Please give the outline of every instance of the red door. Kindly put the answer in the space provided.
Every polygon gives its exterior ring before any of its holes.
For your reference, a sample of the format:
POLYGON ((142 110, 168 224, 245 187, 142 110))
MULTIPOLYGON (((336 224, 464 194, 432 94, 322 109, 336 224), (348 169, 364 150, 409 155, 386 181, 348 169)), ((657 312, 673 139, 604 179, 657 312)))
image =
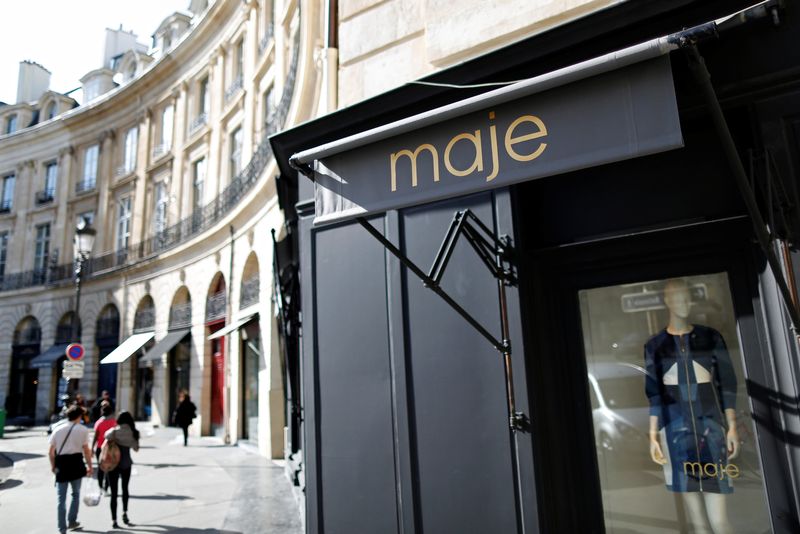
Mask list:
POLYGON ((211 388, 211 425, 217 427, 222 427, 224 420, 224 337, 212 340, 212 365, 211 388))

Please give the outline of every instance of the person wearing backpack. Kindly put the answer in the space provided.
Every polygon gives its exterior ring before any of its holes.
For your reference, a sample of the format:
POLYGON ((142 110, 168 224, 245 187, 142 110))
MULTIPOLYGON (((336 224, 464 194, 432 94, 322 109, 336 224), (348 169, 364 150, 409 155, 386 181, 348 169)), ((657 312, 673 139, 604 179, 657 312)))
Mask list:
MULTIPOLYGON (((100 407, 101 415, 94 425, 94 431, 93 446, 99 467, 100 463, 100 456, 102 447, 105 440, 105 433, 116 426, 117 422, 112 416, 113 411, 113 407, 109 402, 103 401, 100 407)), ((102 468, 98 470, 97 478, 99 487, 108 494, 109 482, 107 477, 104 478, 104 472, 102 468)))
POLYGON ((188 446, 188 428, 192 423, 193 419, 196 418, 196 406, 190 399, 189 393, 185 390, 183 390, 180 395, 180 402, 175 410, 172 418, 174 424, 182 428, 184 439, 184 446, 188 446))
MULTIPOLYGON (((105 450, 113 445, 119 448, 119 461, 115 468, 107 473, 111 491, 110 504, 112 519, 112 527, 116 529, 120 528, 117 522, 117 505, 118 481, 122 479, 122 501, 123 511, 122 520, 127 526, 132 526, 127 514, 129 498, 129 484, 133 462, 131 456, 130 450, 138 451, 140 433, 136 428, 132 415, 126 411, 122 411, 117 418, 117 426, 105 432, 105 450)), ((105 460, 105 454, 101 451, 101 458, 105 460)))
POLYGON ((73 404, 66 412, 67 418, 55 426, 49 440, 49 457, 52 471, 56 476, 56 483, 58 498, 58 514, 57 518, 59 532, 65 534, 68 528, 73 529, 78 528, 81 524, 77 521, 80 499, 80 489, 83 476, 92 476, 92 456, 88 438, 89 430, 80 423, 85 410, 79 406, 73 404), (67 489, 71 485, 72 496, 68 516, 66 508, 67 489))

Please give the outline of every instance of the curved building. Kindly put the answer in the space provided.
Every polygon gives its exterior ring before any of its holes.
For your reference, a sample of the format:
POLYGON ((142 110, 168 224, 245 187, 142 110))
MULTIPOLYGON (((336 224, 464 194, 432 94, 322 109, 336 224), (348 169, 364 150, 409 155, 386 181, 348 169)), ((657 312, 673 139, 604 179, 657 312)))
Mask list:
POLYGON ((158 425, 168 425, 180 392, 188 390, 199 410, 192 432, 223 436, 227 441, 250 440, 267 457, 283 457, 286 419, 285 368, 276 320, 278 305, 273 297, 273 243, 288 234, 276 192, 276 166, 266 136, 312 115, 316 70, 311 47, 318 35, 314 3, 228 0, 194 1, 186 12, 171 13, 156 30, 149 48, 121 29, 107 31, 104 64, 82 77, 82 103, 48 89, 49 71, 34 63, 21 63, 17 104, 0 106, 0 178, 2 185, 0 228, 0 404, 6 408, 9 422, 44 423, 59 409, 59 399, 68 389, 92 400, 108 389, 118 406, 158 425), (88 220, 97 231, 93 250, 83 266, 78 319, 74 321, 76 293, 73 264, 73 236, 80 220, 88 220), (83 378, 61 380, 65 346, 78 340, 85 347, 83 378))

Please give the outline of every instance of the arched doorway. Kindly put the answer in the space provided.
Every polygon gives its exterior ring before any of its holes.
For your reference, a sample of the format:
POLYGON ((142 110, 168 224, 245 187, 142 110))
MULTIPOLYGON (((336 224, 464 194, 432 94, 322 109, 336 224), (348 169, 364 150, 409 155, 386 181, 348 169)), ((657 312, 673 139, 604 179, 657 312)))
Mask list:
MULTIPOLYGON (((211 432, 215 435, 224 435, 225 352, 225 338, 223 336, 210 340, 211 366, 210 413, 211 432)), ((206 305, 205 321, 208 335, 212 334, 224 327, 226 322, 227 302, 226 282, 222 273, 216 273, 210 285, 206 305)))
POLYGON ((24 424, 33 424, 36 413, 36 400, 38 380, 38 370, 30 366, 30 360, 40 353, 41 329, 38 321, 35 317, 29 316, 22 319, 15 328, 13 338, 9 389, 6 401, 7 419, 15 419, 24 424))
POLYGON ((178 337, 177 343, 168 350, 169 396, 168 414, 172 414, 177 406, 179 394, 183 391, 190 391, 191 357, 191 336, 189 331, 192 321, 191 296, 185 285, 176 291, 171 304, 169 318, 168 336, 178 332, 184 332, 183 336, 178 337))
MULTIPOLYGON (((154 380, 154 372, 152 366, 139 366, 139 357, 154 347, 155 343, 152 339, 135 353, 133 364, 135 371, 135 391, 134 395, 135 417, 139 420, 149 420, 152 413, 152 392, 154 380)), ((134 317, 133 334, 153 332, 155 327, 155 305, 151 296, 147 295, 139 301, 134 317)))
POLYGON ((119 345, 120 317, 117 307, 113 304, 108 304, 101 311, 97 319, 95 333, 95 343, 97 347, 98 365, 97 396, 101 395, 102 391, 108 391, 113 401, 116 397, 117 381, 117 370, 118 364, 115 363, 100 365, 99 361, 113 351, 119 345))
MULTIPOLYGON (((240 435, 242 439, 258 442, 259 412, 259 373, 262 367, 260 329, 258 319, 243 325, 240 336, 233 337, 240 343, 241 367, 242 371, 241 390, 241 400, 242 420, 240 435)), ((259 302, 260 292, 260 276, 258 259, 255 252, 251 252, 246 262, 242 273, 240 289, 240 310, 253 306, 259 302)))

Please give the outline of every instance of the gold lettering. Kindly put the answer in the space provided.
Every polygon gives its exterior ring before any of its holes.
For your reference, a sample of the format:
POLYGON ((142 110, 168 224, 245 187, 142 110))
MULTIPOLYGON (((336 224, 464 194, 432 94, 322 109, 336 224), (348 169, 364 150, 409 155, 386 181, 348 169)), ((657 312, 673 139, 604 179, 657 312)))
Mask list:
POLYGON ((726 468, 725 469, 726 474, 731 478, 737 478, 740 476, 739 467, 734 464, 728 464, 726 468))
POLYGON ((714 477, 714 479, 717 475, 718 470, 717 469, 717 465, 713 463, 706 463, 704 466, 703 471, 706 475, 707 476, 714 477), (709 468, 713 468, 712 472, 709 472, 709 468))
POLYGON ((505 135, 505 148, 510 157, 518 161, 531 161, 539 157, 547 147, 547 143, 540 143, 538 147, 533 153, 525 155, 519 154, 514 150, 513 145, 523 142, 547 136, 547 130, 545 125, 541 119, 532 115, 523 115, 515 120, 508 128, 505 135), (538 129, 536 132, 514 137, 514 131, 522 122, 529 122, 534 124, 538 129))
POLYGON ((483 163, 481 141, 481 134, 479 130, 475 130, 473 134, 465 132, 452 138, 445 148, 444 159, 445 166, 450 173, 455 176, 465 176, 474 172, 483 170, 483 163), (471 166, 464 170, 459 170, 454 168, 450 160, 450 153, 455 144, 461 140, 471 140, 475 148, 475 158, 471 166))
MULTIPOLYGON (((493 165, 491 174, 486 177, 486 182, 490 182, 498 175, 499 169, 499 160, 498 153, 496 125, 492 124, 490 126, 490 139, 491 145, 492 165, 493 165)), ((488 116, 490 120, 495 118, 495 112, 491 111, 488 116)))
POLYGON ((694 475, 703 474, 703 467, 701 463, 697 462, 684 462, 684 473, 689 475, 689 468, 691 468, 691 474, 694 475))
POLYGON ((400 157, 405 156, 409 158, 411 165, 411 179, 412 187, 417 187, 417 157, 423 150, 427 150, 431 153, 433 165, 433 180, 439 182, 438 150, 432 145, 427 143, 419 146, 413 153, 407 149, 391 154, 390 158, 391 174, 391 191, 396 191, 396 165, 400 157))

